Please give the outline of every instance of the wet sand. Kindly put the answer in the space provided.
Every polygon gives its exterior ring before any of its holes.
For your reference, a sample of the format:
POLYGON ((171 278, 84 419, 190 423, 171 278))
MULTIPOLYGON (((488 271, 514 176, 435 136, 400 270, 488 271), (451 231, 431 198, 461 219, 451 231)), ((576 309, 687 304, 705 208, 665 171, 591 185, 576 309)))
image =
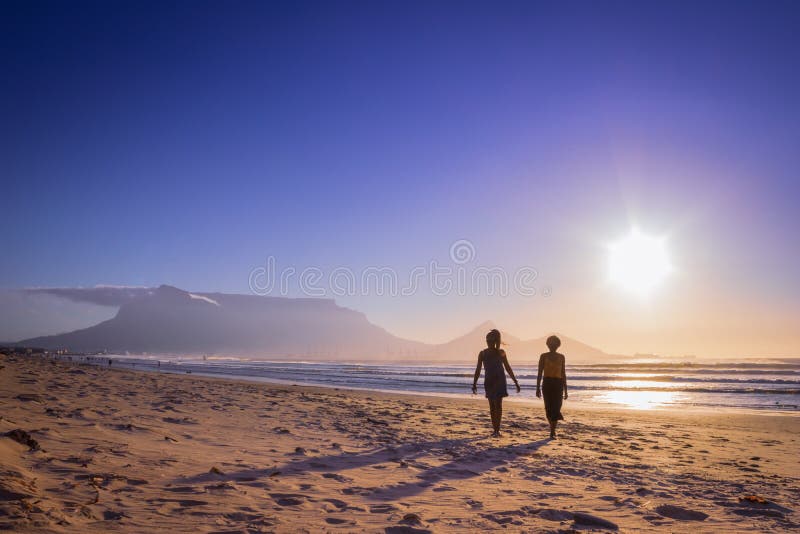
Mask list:
POLYGON ((56 362, 39 357, 1 356, 0 377, 0 527, 23 532, 328 532, 523 531, 781 532, 800 528, 800 465, 800 417, 783 415, 578 409, 566 402, 560 438, 550 441, 541 404, 505 402, 503 437, 493 440, 485 399, 457 399, 266 384, 184 375, 159 374, 56 362))

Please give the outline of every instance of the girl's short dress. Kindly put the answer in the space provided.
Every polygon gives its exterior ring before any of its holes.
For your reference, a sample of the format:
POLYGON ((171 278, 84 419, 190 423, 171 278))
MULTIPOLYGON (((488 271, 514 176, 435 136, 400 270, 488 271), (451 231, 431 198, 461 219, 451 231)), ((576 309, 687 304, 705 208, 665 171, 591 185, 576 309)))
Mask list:
POLYGON ((505 370, 503 363, 504 351, 493 349, 485 349, 482 353, 483 366, 485 373, 484 386, 486 398, 491 399, 503 398, 508 396, 505 370))

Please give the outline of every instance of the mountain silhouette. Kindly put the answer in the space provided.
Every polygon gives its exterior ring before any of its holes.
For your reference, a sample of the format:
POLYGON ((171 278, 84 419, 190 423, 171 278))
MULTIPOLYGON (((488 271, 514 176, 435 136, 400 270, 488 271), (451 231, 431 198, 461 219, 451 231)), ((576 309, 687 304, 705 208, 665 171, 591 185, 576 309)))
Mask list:
MULTIPOLYGON (((462 336, 442 344, 433 346, 432 355, 435 359, 448 361, 456 359, 462 360, 466 357, 472 357, 477 358, 477 354, 486 347, 485 336, 492 329, 500 330, 504 349, 512 362, 529 363, 537 363, 539 355, 548 350, 545 341, 550 334, 538 338, 523 340, 499 328, 493 321, 485 321, 462 336)), ((610 357, 600 350, 563 335, 558 334, 563 344, 559 351, 569 355, 571 361, 594 361, 610 357)))
MULTIPOLYGON (((16 343, 21 345, 86 352, 113 352, 184 354, 223 354, 255 357, 330 360, 380 360, 416 362, 435 361, 470 362, 485 345, 485 334, 496 326, 490 321, 482 323, 464 335, 444 344, 428 344, 398 337, 369 322, 364 314, 338 305, 332 299, 274 297, 217 293, 193 293, 163 284, 159 288, 126 292, 115 317, 90 327, 66 333, 32 338, 16 343)), ((544 338, 524 341, 502 331, 507 350, 514 361, 537 357, 545 350, 544 338)), ((564 353, 591 360, 606 357, 604 352, 562 336, 564 353)), ((107 290, 102 298, 109 298, 107 290)))

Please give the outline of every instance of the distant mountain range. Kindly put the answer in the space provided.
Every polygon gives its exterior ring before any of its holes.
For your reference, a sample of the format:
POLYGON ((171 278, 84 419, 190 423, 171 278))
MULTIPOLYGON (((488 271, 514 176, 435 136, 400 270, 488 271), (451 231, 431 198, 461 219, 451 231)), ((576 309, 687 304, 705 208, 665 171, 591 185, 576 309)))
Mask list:
MULTIPOLYGON (((86 352, 104 351, 114 352, 184 354, 223 354, 282 359, 337 360, 373 360, 417 362, 430 361, 471 361, 485 345, 485 334, 496 325, 487 321, 462 336, 443 344, 428 344, 398 337, 369 322, 364 314, 338 305, 331 299, 271 297, 216 293, 192 293, 164 284, 157 288, 110 288, 41 290, 67 298, 120 306, 117 314, 112 318, 90 327, 62 334, 30 338, 16 343, 21 345, 86 352)), ((514 360, 533 359, 546 350, 543 338, 523 340, 503 331, 507 350, 514 360)), ((562 349, 574 361, 594 361, 610 357, 600 350, 561 335, 562 349)))
MULTIPOLYGON (((485 346, 485 336, 488 331, 496 328, 501 331, 504 349, 515 359, 521 358, 538 360, 540 354, 547 351, 545 341, 549 335, 538 338, 523 340, 516 337, 500 328, 491 321, 486 321, 464 335, 443 344, 431 346, 433 359, 452 360, 456 358, 463 359, 464 355, 477 357, 477 353, 485 346)), ((561 334, 557 334, 562 342, 562 347, 558 350, 570 355, 570 360, 593 361, 610 358, 611 356, 598 349, 585 344, 561 334)))

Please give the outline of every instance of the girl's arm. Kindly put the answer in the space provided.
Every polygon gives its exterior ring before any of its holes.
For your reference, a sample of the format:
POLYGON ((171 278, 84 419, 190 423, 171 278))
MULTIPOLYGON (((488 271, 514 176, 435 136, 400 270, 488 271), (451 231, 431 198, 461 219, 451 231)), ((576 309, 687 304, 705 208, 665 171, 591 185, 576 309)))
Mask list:
POLYGON ((536 388, 536 396, 540 398, 541 396, 541 391, 540 387, 543 371, 544 363, 543 359, 544 355, 541 355, 539 360, 538 369, 536 388))
POLYGON ((507 373, 509 374, 513 381, 516 387, 518 394, 520 391, 520 387, 518 382, 508 361, 507 357, 505 353, 503 353, 503 364, 507 373))
POLYGON ((568 397, 567 386, 567 379, 565 369, 565 358, 566 357, 562 356, 562 369, 561 369, 563 380, 563 394, 565 401, 568 397))
POLYGON ((473 393, 477 393, 477 382, 480 376, 482 364, 482 353, 479 353, 476 369, 474 374, 474 378, 472 388, 473 393))

